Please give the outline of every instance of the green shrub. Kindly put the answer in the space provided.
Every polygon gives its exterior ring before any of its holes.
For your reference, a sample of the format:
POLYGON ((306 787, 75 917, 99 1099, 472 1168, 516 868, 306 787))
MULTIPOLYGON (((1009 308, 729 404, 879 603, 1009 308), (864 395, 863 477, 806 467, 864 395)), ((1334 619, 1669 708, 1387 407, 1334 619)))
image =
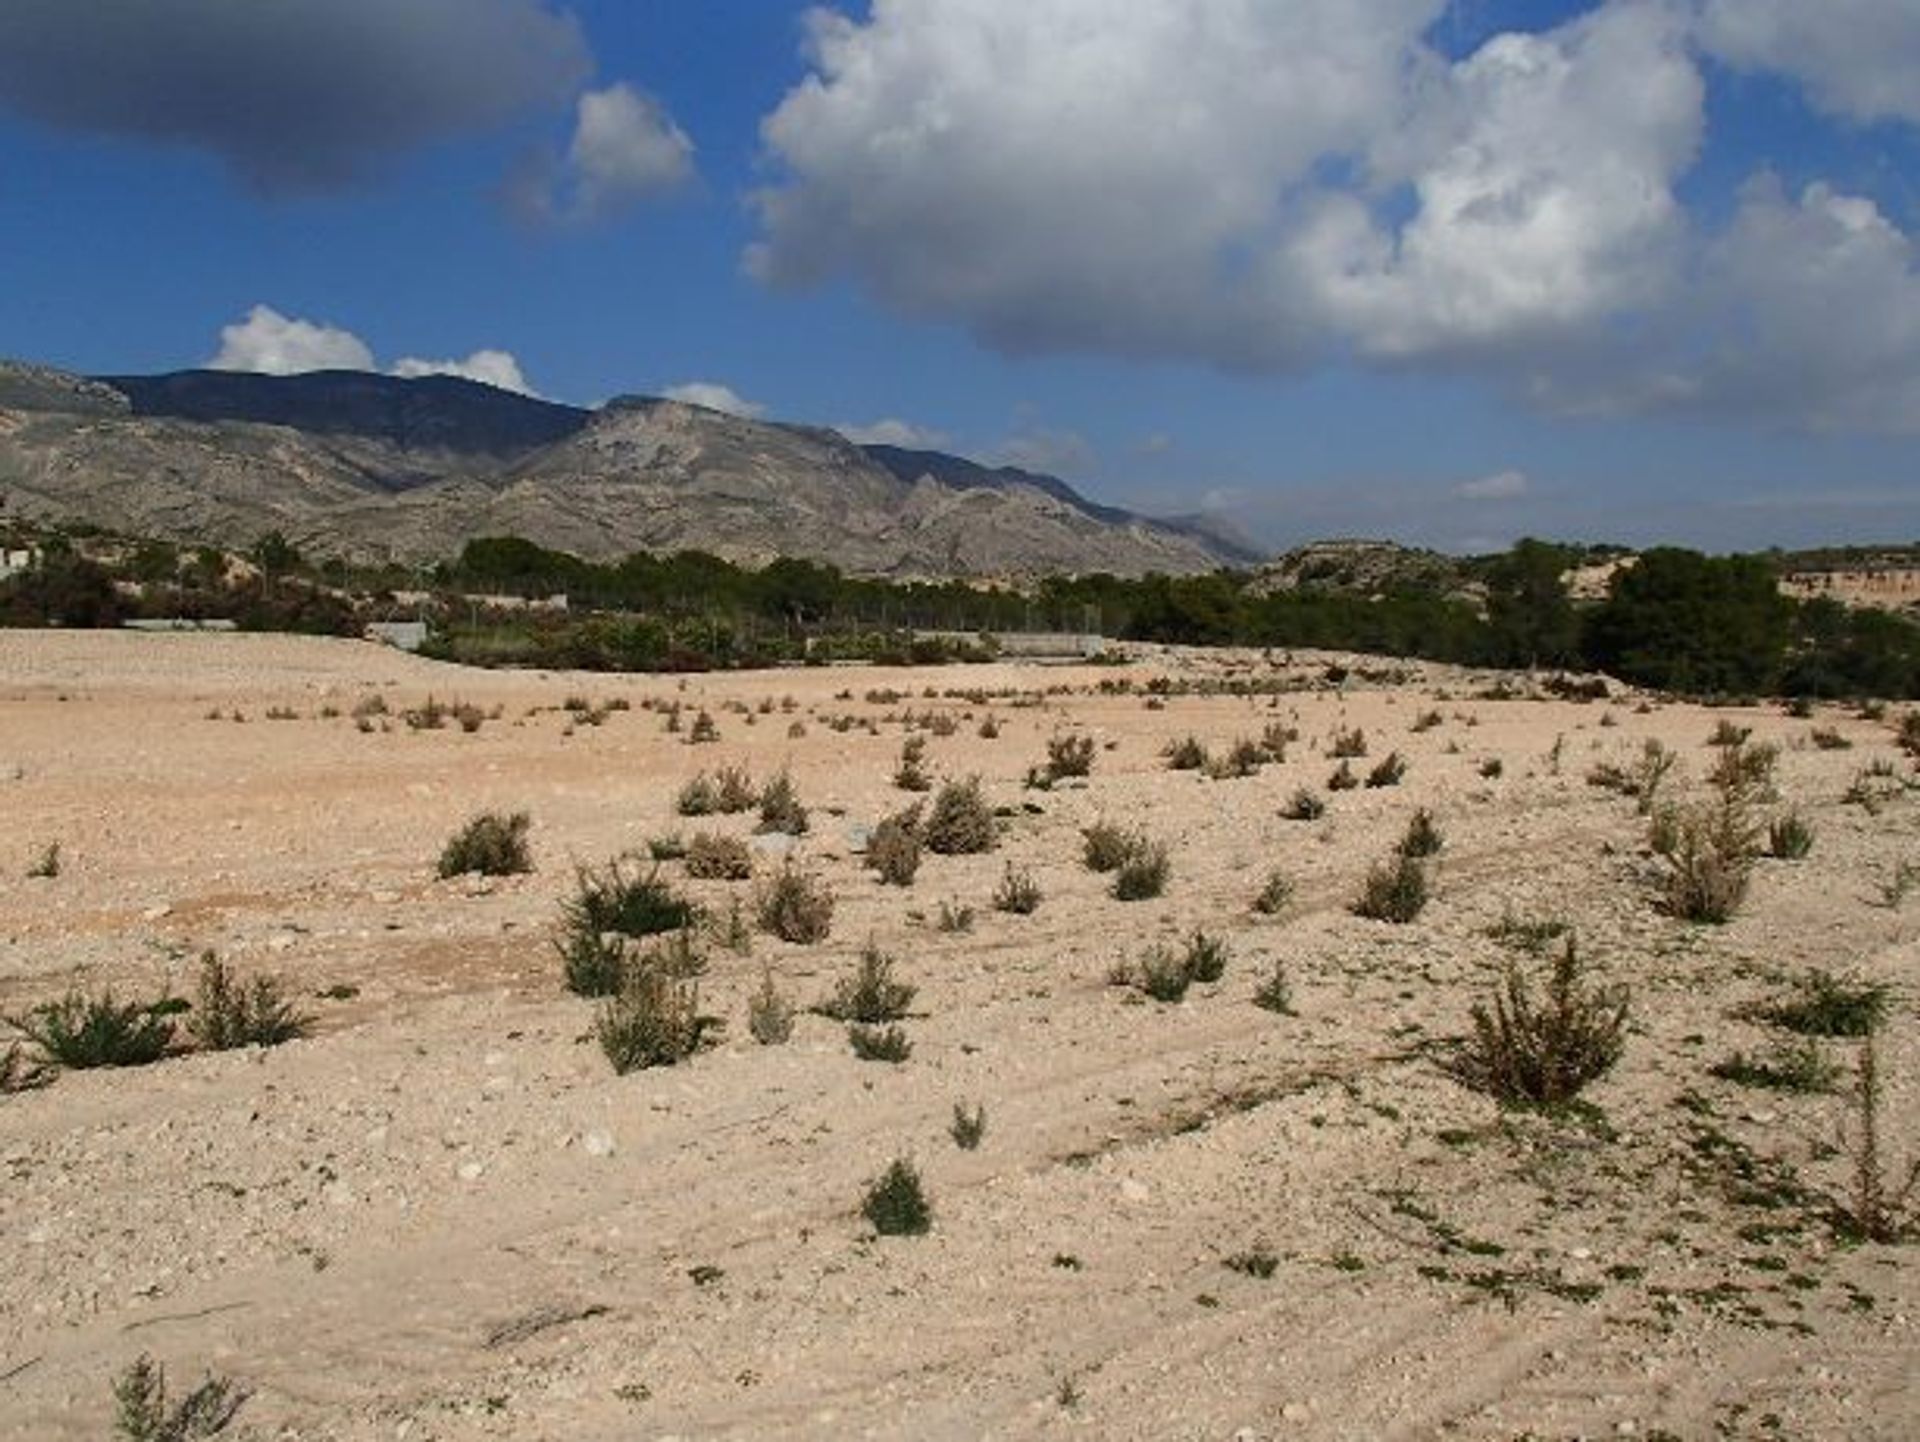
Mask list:
POLYGON ((884 1174, 869 1186, 862 1204, 863 1215, 880 1236, 923 1235, 932 1228, 932 1209, 917 1169, 906 1159, 896 1159, 884 1174))
POLYGON ((1062 734, 1050 738, 1047 745, 1048 757, 1045 770, 1050 780, 1089 776, 1093 767, 1096 749, 1093 737, 1079 734, 1062 734))
POLYGON ((1696 923, 1722 924, 1730 920, 1746 895, 1758 842, 1742 805, 1724 795, 1717 806, 1676 814, 1670 848, 1664 853, 1668 868, 1662 899, 1666 911, 1676 918, 1696 923))
POLYGON ((822 880, 798 869, 789 861, 781 871, 760 889, 757 898, 757 916, 762 929, 786 941, 805 944, 821 941, 829 934, 834 904, 832 893, 822 880))
POLYGON ((1115 899, 1126 902, 1156 898, 1163 893, 1170 876, 1170 854, 1164 843, 1141 841, 1115 871, 1111 893, 1115 899))
POLYGON ((1366 780, 1366 785, 1370 788, 1384 788, 1398 785, 1406 773, 1407 764, 1396 750, 1390 753, 1372 768, 1366 780))
POLYGON ((720 810, 718 792, 714 782, 702 771, 697 774, 683 785, 676 798, 676 809, 679 815, 689 817, 701 817, 711 815, 720 810))
POLYGON ((623 1075, 635 1070, 672 1065, 694 1054, 703 1044, 706 1034, 720 1024, 717 1019, 699 1014, 697 983, 651 967, 629 969, 617 993, 603 1004, 595 1023, 595 1036, 616 1073, 623 1075))
POLYGON ((805 835, 809 827, 808 812, 799 799, 797 790, 788 772, 783 770, 767 783, 760 796, 760 819, 758 830, 763 833, 778 833, 793 836, 805 835))
POLYGON ((525 812, 508 814, 486 812, 474 817, 446 843, 438 862, 438 876, 448 878, 475 873, 491 876, 501 876, 524 873, 532 869, 527 840, 531 817, 525 812))
POLYGON ((897 1025, 877 1026, 856 1022, 848 1026, 849 1043, 855 1056, 862 1061, 877 1061, 899 1064, 907 1060, 912 1053, 912 1044, 905 1031, 897 1025))
POLYGON ((910 886, 914 882, 921 859, 920 812, 917 806, 883 819, 870 835, 865 854, 865 864, 877 872, 884 883, 899 886, 910 886))
POLYGON ((163 1369, 143 1353, 112 1386, 116 1407, 115 1434, 127 1442, 198 1442, 226 1431, 250 1394, 227 1379, 210 1377, 176 1403, 169 1402, 163 1369))
POLYGON ((1137 966, 1124 974, 1125 982, 1155 1000, 1168 1003, 1179 1003, 1195 980, 1185 957, 1164 946, 1155 945, 1145 952, 1137 966))
POLYGON ((991 850, 995 843, 995 819, 983 793, 978 776, 961 781, 947 781, 935 795, 933 806, 922 832, 922 840, 927 849, 941 855, 975 854, 991 850))
POLYGON ((187 1019, 187 1027, 197 1044, 206 1050, 222 1050, 253 1046, 274 1046, 302 1036, 310 1023, 283 994, 276 978, 256 976, 250 984, 242 984, 210 949, 203 954, 194 1009, 187 1019))
POLYGON ((1295 889, 1294 882, 1288 874, 1277 868, 1270 871, 1252 904, 1252 909, 1259 914, 1271 916, 1282 913, 1291 902, 1295 889))
POLYGON ((1796 812, 1790 812, 1772 821, 1769 827, 1768 853, 1774 858, 1784 860, 1801 860, 1810 854, 1815 838, 1814 829, 1796 812))
POLYGON ((1745 1086, 1800 1093, 1824 1093, 1834 1090, 1840 1073, 1814 1039, 1807 1038, 1798 1043, 1777 1047, 1770 1056, 1749 1056, 1739 1051, 1710 1069, 1713 1076, 1745 1086))
POLYGON ((924 792, 931 789, 932 782, 923 767, 927 742, 923 736, 915 735, 907 738, 903 743, 893 779, 895 787, 912 792, 924 792))
POLYGON ((1187 941, 1183 961, 1189 973, 1196 982, 1207 984, 1217 983, 1223 977, 1229 958, 1229 952, 1224 940, 1197 929, 1187 941))
POLYGON ((59 1000, 42 1004, 9 1023, 39 1049, 48 1061, 69 1069, 140 1066, 157 1062, 166 1052, 174 1036, 173 1016, 183 1005, 171 997, 144 1003, 118 1003, 110 990, 90 998, 74 990, 59 1000))
POLYGON ((1801 1035, 1846 1038, 1864 1038, 1876 1032, 1884 1021, 1890 1005, 1890 992, 1884 984, 1851 982, 1811 968, 1795 981, 1792 992, 1757 1008, 1761 1019, 1801 1035))
POLYGON ((1372 868, 1366 878, 1360 895, 1352 905, 1352 912, 1362 917, 1402 924, 1414 921, 1428 901, 1428 879, 1424 864, 1419 859, 1397 853, 1393 858, 1372 868))
POLYGON ((1326 810, 1325 802, 1308 788, 1302 787, 1294 792, 1287 806, 1281 813, 1284 819, 1299 821, 1312 821, 1322 816, 1326 810))
POLYGON ((702 918, 699 907, 675 893, 656 868, 645 874, 630 873, 618 858, 600 870, 578 867, 575 894, 563 902, 557 944, 569 990, 586 997, 610 996, 620 988, 628 965, 629 942, 637 939, 690 928, 702 918))
POLYGON ((1428 808, 1419 808, 1410 820, 1406 831, 1398 844, 1399 855, 1417 859, 1430 857, 1439 853, 1444 847, 1444 837, 1428 808))
POLYGON ((750 996, 748 1006, 749 1034, 761 1045, 778 1045, 786 1043, 791 1037, 795 1018, 794 1009, 775 985, 770 969, 763 969, 760 987, 750 996))
POLYGON ((1574 942, 1569 938, 1538 1001, 1520 969, 1509 965, 1503 986, 1494 995, 1491 1008, 1481 1003, 1472 1008, 1473 1033, 1459 1055, 1456 1070, 1462 1080, 1506 1103, 1554 1108, 1571 1101, 1585 1085, 1611 1069, 1623 1051, 1629 1000, 1624 988, 1597 988, 1586 984, 1574 942))
POLYGON ((1209 757, 1206 746, 1194 736, 1189 735, 1178 741, 1169 745, 1164 753, 1168 769, 1177 771, 1188 770, 1202 770, 1208 765, 1209 757))
POLYGON ((740 838, 703 832, 695 835, 685 850, 686 873, 691 878, 734 881, 750 879, 753 873, 752 849, 740 838))
POLYGON ((1115 871, 1126 861, 1141 844, 1141 837, 1102 820, 1083 830, 1083 861, 1088 869, 1100 873, 1115 871))
POLYGON ((1254 993, 1254 1003, 1264 1009, 1283 1015, 1294 1015, 1291 986, 1284 962, 1276 960, 1270 972, 1254 993))
POLYGON ((862 951, 858 969, 853 976, 840 979, 832 996, 816 1006, 817 1013, 839 1021, 872 1025, 903 1020, 917 990, 914 986, 895 980, 893 973, 895 959, 870 942, 862 951))
POLYGON ((1043 898, 1040 887, 1029 870, 1015 868, 1012 863, 1008 863, 993 896, 993 904, 996 910, 1021 915, 1029 915, 1036 911, 1043 898))
POLYGON ((987 1131, 987 1112, 984 1104, 978 1104, 970 1110, 963 1102, 956 1102, 953 1107, 952 1119, 949 1126, 949 1134, 959 1149, 970 1151, 979 1147, 987 1131))

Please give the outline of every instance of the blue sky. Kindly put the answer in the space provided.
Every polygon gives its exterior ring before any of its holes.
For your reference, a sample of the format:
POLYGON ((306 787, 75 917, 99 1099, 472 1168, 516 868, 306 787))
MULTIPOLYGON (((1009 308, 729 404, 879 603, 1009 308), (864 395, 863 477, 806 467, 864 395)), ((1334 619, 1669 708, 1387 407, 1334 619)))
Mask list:
POLYGON ((94 373, 194 366, 456 368, 576 403, 662 391, 1060 472, 1098 498, 1164 513, 1214 509, 1272 543, 1357 533, 1473 550, 1532 534, 1737 547, 1920 535, 1920 0, 883 0, 813 10, 781 0, 381 0, 152 0, 141 6, 12 0, 0 12, 0 353, 94 373))

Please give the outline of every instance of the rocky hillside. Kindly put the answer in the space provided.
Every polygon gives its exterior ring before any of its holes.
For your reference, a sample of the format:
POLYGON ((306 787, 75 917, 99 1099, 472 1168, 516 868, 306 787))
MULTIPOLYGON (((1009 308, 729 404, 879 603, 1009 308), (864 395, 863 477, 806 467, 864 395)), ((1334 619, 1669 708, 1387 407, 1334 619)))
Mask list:
POLYGON ((512 534, 600 561, 638 550, 704 549, 745 564, 785 555, 829 561, 853 573, 900 576, 1027 575, 1050 572, 1189 573, 1250 560, 1246 548, 1191 522, 1159 522, 1088 502, 1056 478, 980 467, 953 457, 862 448, 825 429, 755 422, 675 402, 624 397, 595 412, 560 406, 446 376, 411 380, 342 371, 283 378, 210 372, 92 379, 0 362, 0 500, 11 514, 240 547, 275 529, 312 554, 415 563, 447 557, 474 536, 512 534))

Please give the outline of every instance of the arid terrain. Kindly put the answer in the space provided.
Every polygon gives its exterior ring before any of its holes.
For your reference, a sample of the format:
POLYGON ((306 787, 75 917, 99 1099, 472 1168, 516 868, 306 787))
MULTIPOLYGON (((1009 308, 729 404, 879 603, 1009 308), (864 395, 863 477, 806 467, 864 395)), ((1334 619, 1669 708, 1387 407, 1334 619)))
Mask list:
MULTIPOLYGON (((211 1371, 250 1388, 236 1434, 366 1442, 729 1436, 845 1438, 1911 1438, 1920 1435, 1920 1297, 1912 1247, 1846 1241, 1830 1215, 1851 1191, 1853 1040, 1818 1042, 1840 1073, 1825 1093, 1745 1086, 1711 1069, 1797 1041, 1754 1015, 1809 968, 1892 988, 1880 1049, 1886 1172, 1920 1154, 1920 1030, 1914 1018, 1920 806, 1888 715, 1490 696, 1492 675, 1358 659, 1335 685, 1325 656, 1153 651, 1121 667, 837 668, 678 677, 487 673, 437 665, 356 641, 0 631, 0 1011, 17 1015, 74 989, 190 996, 206 948, 246 975, 277 975, 314 1020, 309 1036, 275 1048, 179 1055, 142 1069, 70 1071, 0 1099, 0 1438, 95 1442, 111 1428, 113 1380, 147 1353, 180 1393, 211 1371), (727 1024, 714 1045, 679 1065, 616 1075, 593 1037, 596 1005, 565 990, 552 934, 577 872, 674 833, 752 834, 754 816, 676 816, 681 786, 726 764, 793 776, 813 826, 792 848, 837 899, 826 941, 711 948, 700 1004, 727 1024), (1598 979, 1632 988, 1625 1055, 1567 1119, 1503 1109, 1442 1064, 1509 963, 1544 971, 1513 937, 1550 920, 1569 923, 1598 979), (1721 721, 1780 748, 1766 817, 1797 807, 1816 835, 1805 860, 1763 859, 1728 925, 1690 925, 1658 906, 1662 868, 1634 799, 1588 780, 1597 763, 1630 768, 1650 737, 1679 754, 1668 795, 1701 794, 1721 721), (1003 824, 991 854, 925 857, 912 887, 884 886, 858 854, 870 826, 914 800, 891 779, 906 736, 923 733, 934 778, 980 776, 1003 824), (856 1059, 841 1023, 809 1013, 873 942, 915 988, 904 1064, 856 1059), (1444 833, 1427 908, 1408 925, 1361 918, 1349 906, 1423 806, 1444 833), (495 880, 435 877, 447 837, 484 809, 530 813, 534 872, 495 880), (1106 820, 1169 843, 1166 894, 1124 903, 1082 861, 1082 828, 1106 820), (1200 927, 1226 941, 1225 975, 1162 1004, 1109 976, 1200 927), (916 1161, 934 1211, 929 1235, 877 1238, 860 1213, 866 1186, 898 1156, 916 1161), (1217 755, 1276 724, 1298 729, 1284 759, 1237 779, 1167 769, 1165 747, 1191 734, 1217 755), (1333 734, 1361 728, 1360 776, 1398 750, 1404 781, 1328 793, 1333 734), (764 970, 802 1011, 787 1045, 758 1045, 746 1017, 764 970), (1022 781, 1061 733, 1095 738, 1092 775, 1035 790, 1022 781), (405 724, 430 697, 500 711, 474 731, 405 724), (1044 896, 1031 916, 992 906, 1007 863, 1030 869, 1044 896), (985 1138, 967 1151, 947 1131, 956 1101, 985 1106, 985 1138), (1278 962, 1292 987, 1291 1015, 1254 1003, 1278 962), (1295 883, 1276 915, 1251 905, 1275 867, 1295 883), (1327 800, 1318 820, 1282 816, 1302 786, 1327 800), (687 743, 703 707, 719 740, 687 743), (57 841, 57 876, 26 875, 57 841)), ((690 880, 676 860, 660 871, 721 918, 758 883, 690 880)), ((762 880, 781 864, 765 837, 754 860, 762 880)))

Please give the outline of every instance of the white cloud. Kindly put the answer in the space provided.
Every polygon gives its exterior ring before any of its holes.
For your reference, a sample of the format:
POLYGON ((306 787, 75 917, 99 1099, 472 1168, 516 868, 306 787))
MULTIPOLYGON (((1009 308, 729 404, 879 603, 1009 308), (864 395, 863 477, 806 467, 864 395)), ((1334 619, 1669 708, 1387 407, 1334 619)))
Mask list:
POLYGON ((1174 447, 1174 439, 1170 433, 1162 431, 1150 433, 1141 439, 1135 447, 1136 452, 1143 455, 1157 456, 1168 454, 1174 447))
POLYGON ((1056 475, 1084 474, 1096 464, 1096 453, 1085 437, 1075 431, 1034 426, 1008 438, 992 453, 992 463, 1041 474, 1056 475))
POLYGON ((265 305, 255 305, 243 321, 222 328, 220 350, 208 364, 212 369, 286 375, 322 370, 374 370, 373 352, 353 333, 336 327, 290 318, 265 305))
POLYGON ((1515 469, 1507 469, 1459 484, 1454 489, 1454 496, 1471 501, 1493 501, 1515 499, 1529 494, 1531 484, 1525 473, 1515 469))
POLYGON ((392 374, 404 378, 438 375, 452 376, 482 383, 501 389, 531 396, 539 395, 525 378, 515 357, 509 352, 496 349, 480 349, 463 360, 428 360, 412 357, 402 358, 392 367, 392 374))
POLYGON ((727 385, 708 381, 695 381, 667 388, 663 393, 665 398, 685 404, 692 405, 747 419, 758 419, 766 413, 766 406, 744 398, 727 385))
MULTIPOLYGON (((359 336, 343 328, 286 316, 265 304, 253 306, 244 320, 222 328, 220 351, 207 363, 212 369, 276 375, 291 375, 326 370, 377 372, 381 369, 371 348, 359 336)), ((403 379, 442 374, 456 376, 532 396, 539 395, 526 379, 516 358, 509 351, 481 348, 462 360, 428 360, 409 356, 396 362, 390 373, 403 379)))
POLYGON ((1701 44, 1711 54, 1736 69, 1783 73, 1804 85, 1813 101, 1825 111, 1861 122, 1891 119, 1920 122, 1920 6, 1909 0, 1705 0, 1698 27, 1701 44))
POLYGON ((949 436, 938 430, 920 426, 904 420, 888 417, 866 425, 840 424, 833 428, 855 445, 880 445, 912 450, 938 450, 949 444, 949 436))
POLYGON ((574 132, 565 154, 535 153, 508 182, 505 194, 509 206, 524 219, 543 222, 586 223, 603 220, 685 182, 693 174, 695 145, 655 98, 623 82, 578 97, 574 132))

